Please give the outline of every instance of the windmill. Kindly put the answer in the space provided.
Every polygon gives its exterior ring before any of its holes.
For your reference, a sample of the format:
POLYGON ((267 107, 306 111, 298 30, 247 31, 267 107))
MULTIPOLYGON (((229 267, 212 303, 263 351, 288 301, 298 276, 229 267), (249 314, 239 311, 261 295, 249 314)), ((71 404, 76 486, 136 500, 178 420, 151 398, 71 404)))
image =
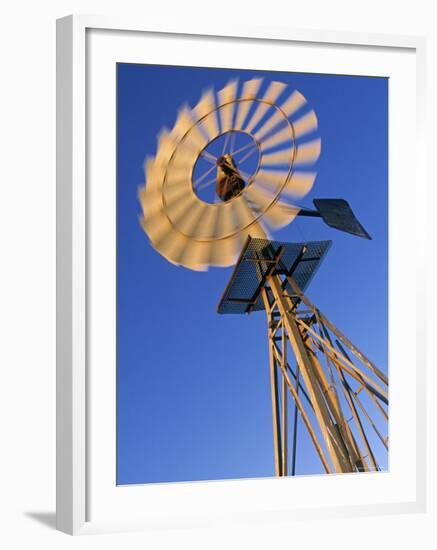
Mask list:
POLYGON ((218 306, 218 313, 241 314, 264 310, 267 316, 270 382, 271 386, 275 471, 277 476, 295 475, 296 471, 297 433, 301 423, 325 471, 330 473, 380 470, 374 441, 388 451, 388 379, 305 295, 306 288, 329 249, 331 241, 283 242, 272 240, 271 232, 287 225, 300 216, 318 217, 331 227, 367 239, 371 238, 353 213, 348 203, 341 199, 314 199, 312 209, 296 204, 312 189, 316 176, 313 168, 320 155, 321 147, 316 115, 300 92, 280 82, 263 83, 263 79, 257 78, 240 83, 232 81, 216 94, 213 90, 205 91, 194 108, 182 107, 172 130, 163 129, 159 136, 156 156, 145 161, 146 183, 139 194, 143 212, 142 225, 153 247, 171 263, 201 272, 212 266, 235 266, 218 306))

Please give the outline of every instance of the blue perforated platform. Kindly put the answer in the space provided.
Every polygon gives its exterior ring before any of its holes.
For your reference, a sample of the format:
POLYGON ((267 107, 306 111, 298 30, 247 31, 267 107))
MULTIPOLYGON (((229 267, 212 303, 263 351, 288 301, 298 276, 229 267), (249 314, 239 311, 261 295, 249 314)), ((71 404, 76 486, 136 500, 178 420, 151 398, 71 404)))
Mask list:
MULTIPOLYGON (((304 292, 326 254, 332 241, 311 241, 303 243, 292 243, 249 238, 232 273, 231 277, 217 308, 219 314, 236 314, 249 313, 253 311, 264 310, 264 305, 260 292, 265 282, 266 276, 272 273, 291 275, 301 290, 304 292)), ((284 290, 291 293, 291 287, 287 284, 284 290)))

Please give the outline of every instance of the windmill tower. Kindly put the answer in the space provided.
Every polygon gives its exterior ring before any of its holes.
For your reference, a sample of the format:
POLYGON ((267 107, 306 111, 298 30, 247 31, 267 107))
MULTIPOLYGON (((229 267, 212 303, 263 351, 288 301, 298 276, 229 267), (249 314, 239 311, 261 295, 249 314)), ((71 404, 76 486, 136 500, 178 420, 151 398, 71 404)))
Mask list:
POLYGON ((159 136, 156 156, 147 160, 145 165, 146 185, 139 191, 143 212, 142 225, 154 248, 170 262, 195 270, 206 270, 211 266, 236 266, 218 306, 218 313, 240 314, 265 310, 267 317, 275 467, 277 476, 295 475, 299 424, 303 426, 326 473, 379 470, 374 441, 388 450, 388 378, 303 294, 330 246, 331 241, 312 241, 301 243, 271 241, 270 232, 289 224, 298 216, 316 216, 332 227, 366 239, 370 237, 354 215, 347 202, 340 199, 314 199, 315 209, 304 208, 294 203, 311 191, 316 175, 312 168, 320 155, 321 141, 317 135, 317 118, 301 93, 277 81, 264 86, 261 78, 239 84, 233 80, 216 94, 211 90, 205 92, 194 108, 182 107, 172 130, 163 130, 159 136))

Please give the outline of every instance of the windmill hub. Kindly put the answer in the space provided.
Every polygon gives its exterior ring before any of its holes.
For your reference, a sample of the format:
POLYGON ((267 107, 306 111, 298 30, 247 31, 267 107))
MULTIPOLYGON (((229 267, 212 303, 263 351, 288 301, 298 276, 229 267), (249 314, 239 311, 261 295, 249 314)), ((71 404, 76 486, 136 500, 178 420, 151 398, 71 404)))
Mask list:
POLYGON ((195 194, 201 201, 212 204, 226 202, 241 195, 241 191, 252 182, 259 167, 261 158, 259 147, 257 143, 250 134, 243 131, 233 129, 221 133, 206 143, 201 151, 194 165, 192 173, 192 186, 195 194))
POLYGON ((226 202, 239 195, 245 187, 246 183, 240 174, 233 158, 231 154, 226 154, 218 158, 217 163, 217 168, 216 193, 222 201, 226 202))
POLYGON ((231 154, 224 154, 224 155, 218 158, 217 161, 217 166, 219 166, 225 173, 230 174, 235 171, 236 167, 235 161, 234 160, 231 154))

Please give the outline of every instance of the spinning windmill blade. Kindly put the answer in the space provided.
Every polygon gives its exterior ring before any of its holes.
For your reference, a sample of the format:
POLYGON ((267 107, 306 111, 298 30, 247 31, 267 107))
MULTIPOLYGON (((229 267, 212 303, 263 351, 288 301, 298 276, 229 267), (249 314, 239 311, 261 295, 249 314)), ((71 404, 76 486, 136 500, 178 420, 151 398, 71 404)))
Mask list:
POLYGON ((143 211, 142 225, 154 248, 170 262, 196 270, 204 270, 211 266, 229 266, 235 263, 248 236, 266 238, 270 231, 288 224, 298 215, 318 215, 330 225, 345 230, 345 220, 351 213, 344 206, 333 214, 332 206, 322 201, 313 213, 290 202, 303 197, 311 190, 317 174, 309 170, 319 158, 322 142, 316 134, 317 118, 313 110, 308 109, 306 100, 300 92, 291 90, 282 82, 271 82, 262 95, 262 78, 243 82, 239 96, 237 81, 232 81, 216 94, 211 90, 204 92, 194 109, 185 106, 180 111, 172 131, 163 130, 159 138, 156 156, 148 160, 145 167, 146 184, 140 191, 139 196, 143 211), (215 202, 208 202, 201 197, 199 190, 215 182, 215 202), (246 161, 257 156, 256 165, 246 171, 246 161), (199 177, 195 177, 201 161, 208 166, 199 177), (219 140, 224 141, 220 155, 213 149, 219 140), (249 142, 237 148, 236 141, 243 137, 249 142))

